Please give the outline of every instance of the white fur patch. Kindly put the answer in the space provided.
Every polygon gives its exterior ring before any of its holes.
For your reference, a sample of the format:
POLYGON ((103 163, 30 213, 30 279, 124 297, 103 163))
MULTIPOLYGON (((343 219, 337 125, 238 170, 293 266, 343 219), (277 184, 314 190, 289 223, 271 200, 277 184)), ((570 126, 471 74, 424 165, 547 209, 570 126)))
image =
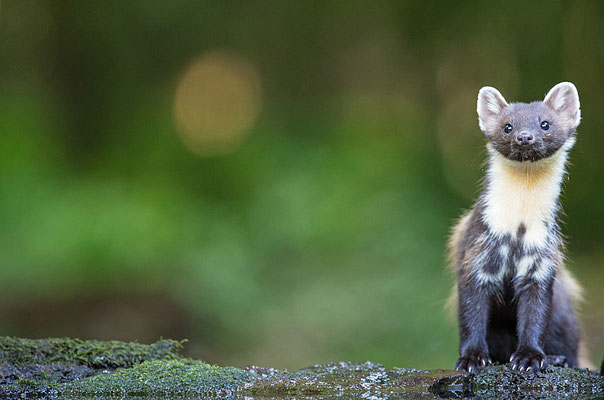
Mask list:
POLYGON ((518 260, 516 263, 516 276, 520 277, 524 277, 528 275, 529 269, 532 267, 536 260, 536 257, 531 255, 526 255, 518 260))
POLYGON ((489 111, 495 114, 499 113, 501 110, 501 104, 502 104, 500 100, 495 94, 491 92, 487 92, 485 97, 486 103, 486 105, 489 111))
POLYGON ((516 264, 516 278, 529 278, 542 283, 553 276, 555 267, 556 265, 554 261, 548 258, 544 258, 540 259, 533 255, 527 255, 518 260, 516 264), (537 264, 535 269, 531 271, 536 262, 537 264))
POLYGON ((555 97, 552 102, 552 105, 555 110, 561 109, 567 101, 567 99, 569 96, 568 92, 562 92, 559 96, 555 97))
POLYGON ((554 275, 554 271, 556 266, 555 262, 547 258, 541 259, 541 261, 536 271, 532 274, 532 278, 536 280, 541 282, 546 280, 550 278, 554 275))
POLYGON ((561 183, 565 173, 565 166, 568 152, 576 140, 572 136, 554 155, 536 162, 520 162, 509 160, 495 150, 491 144, 487 145, 490 155, 490 161, 487 173, 488 177, 488 185, 486 189, 486 201, 483 219, 493 235, 500 237, 511 235, 515 237, 521 224, 525 225, 526 230, 522 241, 525 249, 541 249, 546 247, 549 234, 548 226, 554 223, 557 204, 561 189, 561 183))
POLYGON ((505 264, 507 261, 510 249, 508 245, 504 244, 500 247, 500 254, 502 258, 502 262, 505 264))
POLYGON ((499 270, 497 273, 493 274, 484 271, 485 262, 483 256, 481 260, 477 260, 472 269, 472 274, 478 283, 482 285, 491 284, 497 284, 502 282, 504 278, 506 271, 505 264, 501 265, 499 270))
MULTIPOLYGON (((497 273, 489 273, 485 271, 489 253, 493 250, 492 246, 487 245, 476 258, 472 263, 471 268, 471 273, 480 284, 484 285, 490 283, 498 283, 502 281, 507 271, 506 268, 506 262, 502 262, 497 273)), ((476 241, 477 244, 482 243, 486 243, 489 239, 489 234, 482 234, 476 241)), ((509 251, 509 247, 505 245, 498 250, 502 251, 502 248, 506 253, 505 258, 506 260, 509 251)))

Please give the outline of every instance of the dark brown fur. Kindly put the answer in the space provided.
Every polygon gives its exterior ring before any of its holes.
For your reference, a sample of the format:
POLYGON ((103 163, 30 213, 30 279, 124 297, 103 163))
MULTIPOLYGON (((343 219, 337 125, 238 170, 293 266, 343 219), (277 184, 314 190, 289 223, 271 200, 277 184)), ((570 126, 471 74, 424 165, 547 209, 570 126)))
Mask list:
POLYGON ((580 119, 579 102, 574 84, 562 83, 554 87, 542 102, 508 104, 495 88, 481 88, 478 101, 479 125, 496 153, 491 153, 490 166, 501 171, 512 171, 508 178, 493 178, 500 175, 487 174, 481 194, 471 212, 462 218, 455 229, 450 243, 452 260, 456 267, 460 345, 460 357, 455 366, 459 370, 475 371, 493 361, 503 363, 510 361, 513 369, 539 371, 547 367, 546 355, 564 356, 567 364, 574 367, 578 364, 579 340, 579 324, 572 306, 573 300, 579 296, 579 287, 563 265, 562 244, 557 217, 560 207, 558 201, 559 186, 567 151, 574 142, 574 133, 580 119), (512 204, 519 197, 522 213, 505 218, 506 200, 501 200, 488 193, 492 187, 507 187, 507 181, 511 190, 520 190, 506 194, 512 204), (532 217, 530 211, 531 203, 522 203, 525 190, 546 202, 537 211, 546 211, 547 219, 532 217), (539 196, 541 174, 550 193, 548 198, 539 196), (560 152, 558 164, 542 161, 560 152), (510 161, 501 161, 496 156, 497 152, 510 161), (530 142, 522 143, 522 135, 530 138, 530 142), (549 129, 544 129, 542 121, 549 122, 549 129), (527 164, 536 166, 530 170, 522 166, 527 164), (505 179, 496 183, 492 179, 505 179), (512 129, 505 129, 507 123, 512 129))

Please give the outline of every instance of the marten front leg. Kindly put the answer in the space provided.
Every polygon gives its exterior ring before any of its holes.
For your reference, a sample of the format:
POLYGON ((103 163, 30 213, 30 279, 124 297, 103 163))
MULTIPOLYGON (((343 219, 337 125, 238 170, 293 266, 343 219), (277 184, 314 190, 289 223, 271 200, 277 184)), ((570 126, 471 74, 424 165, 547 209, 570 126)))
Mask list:
POLYGON ((456 370, 471 372, 476 372, 482 367, 491 364, 486 337, 487 327, 491 297, 489 287, 479 283, 472 277, 467 277, 458 280, 459 316, 460 352, 460 357, 454 366, 456 370))
POLYGON ((511 368, 523 371, 542 372, 547 366, 547 361, 543 349, 544 335, 548 326, 551 306, 553 277, 543 281, 538 281, 533 278, 522 278, 515 286, 517 301, 517 321, 518 347, 516 352, 510 357, 511 368))

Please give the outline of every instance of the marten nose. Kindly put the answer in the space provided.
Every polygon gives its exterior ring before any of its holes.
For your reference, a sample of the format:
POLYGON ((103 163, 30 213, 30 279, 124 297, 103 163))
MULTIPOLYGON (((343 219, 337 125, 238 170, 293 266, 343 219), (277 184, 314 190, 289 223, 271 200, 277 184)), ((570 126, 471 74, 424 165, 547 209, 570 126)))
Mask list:
POLYGON ((517 135, 515 141, 520 145, 528 145, 532 143, 534 139, 533 135, 531 133, 527 132, 522 132, 517 135))

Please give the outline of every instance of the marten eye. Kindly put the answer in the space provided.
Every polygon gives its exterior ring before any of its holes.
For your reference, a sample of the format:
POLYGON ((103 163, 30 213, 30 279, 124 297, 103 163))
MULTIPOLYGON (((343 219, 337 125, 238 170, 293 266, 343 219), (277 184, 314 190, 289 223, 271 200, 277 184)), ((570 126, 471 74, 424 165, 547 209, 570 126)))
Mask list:
POLYGON ((511 133, 513 129, 512 125, 508 123, 508 124, 505 125, 503 129, 504 133, 507 134, 511 133))
POLYGON ((545 121, 541 122, 540 126, 542 130, 547 131, 550 129, 550 125, 548 121, 545 121))

